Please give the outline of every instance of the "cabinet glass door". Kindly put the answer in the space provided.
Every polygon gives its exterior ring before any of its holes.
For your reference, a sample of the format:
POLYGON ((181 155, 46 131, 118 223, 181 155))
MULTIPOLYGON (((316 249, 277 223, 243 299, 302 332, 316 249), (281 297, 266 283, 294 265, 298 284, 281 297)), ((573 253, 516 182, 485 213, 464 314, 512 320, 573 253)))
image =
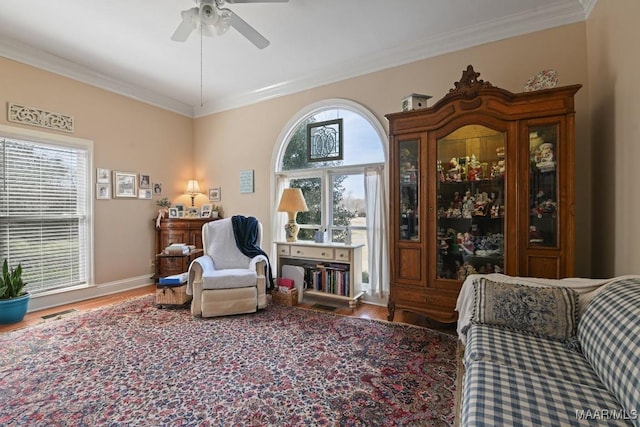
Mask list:
POLYGON ((437 235, 435 252, 437 256, 437 277, 443 279, 464 280, 469 274, 502 272, 504 268, 505 164, 505 133, 478 125, 468 125, 460 128, 448 135, 437 140, 436 157, 436 175, 437 235))
POLYGON ((529 166, 529 231, 528 242, 529 246, 558 247, 558 181, 556 171, 556 158, 558 139, 558 126, 554 124, 531 127, 529 129, 529 151, 530 155, 529 166))
POLYGON ((399 164, 397 169, 399 172, 399 213, 399 240, 405 240, 418 241, 420 237, 418 224, 419 218, 418 212, 419 202, 419 140, 409 140, 407 141, 401 141, 398 146, 399 152, 398 158, 399 164))

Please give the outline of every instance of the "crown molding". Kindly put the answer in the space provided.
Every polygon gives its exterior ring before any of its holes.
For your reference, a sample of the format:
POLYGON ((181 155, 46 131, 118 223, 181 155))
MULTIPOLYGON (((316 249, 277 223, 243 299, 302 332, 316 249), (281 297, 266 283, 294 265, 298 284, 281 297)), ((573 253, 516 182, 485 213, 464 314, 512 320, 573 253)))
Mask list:
POLYGON ((194 115, 193 107, 168 97, 141 88, 126 82, 118 80, 97 72, 89 68, 67 60, 9 38, 3 36, 0 40, 0 56, 66 77, 149 104, 190 117, 194 115))
POLYGON ((599 0, 579 0, 585 12, 585 18, 588 18, 593 10, 598 1, 599 0))
POLYGON ((568 24, 584 21, 598 0, 565 0, 550 6, 537 9, 531 12, 512 15, 466 28, 461 31, 450 32, 412 44, 379 52, 373 55, 357 58, 341 63, 339 69, 327 68, 301 78, 280 82, 270 86, 225 97, 219 97, 203 106, 191 106, 160 94, 152 92, 126 82, 114 79, 83 66, 79 65, 43 51, 6 38, 0 39, 0 55, 8 58, 76 80, 189 117, 196 118, 223 111, 241 107, 374 72, 484 44, 568 24))
MULTIPOLYGON (((382 70, 480 45, 586 20, 584 9, 574 0, 566 0, 563 2, 528 13, 516 14, 467 28, 462 31, 454 31, 398 48, 380 51, 373 55, 353 59, 341 63, 339 69, 327 68, 301 78, 282 82, 260 89, 235 95, 231 97, 222 97, 207 103, 202 107, 194 107, 195 118, 264 101, 382 70)), ((585 2, 598 0, 580 0, 585 2)))

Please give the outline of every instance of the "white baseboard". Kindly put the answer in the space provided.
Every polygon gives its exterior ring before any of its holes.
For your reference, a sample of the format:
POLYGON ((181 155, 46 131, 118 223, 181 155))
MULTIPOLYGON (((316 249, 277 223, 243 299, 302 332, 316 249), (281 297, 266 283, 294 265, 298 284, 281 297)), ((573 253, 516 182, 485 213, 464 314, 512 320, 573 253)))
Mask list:
POLYGON ((98 297, 109 295, 150 285, 154 281, 147 275, 94 285, 78 287, 72 289, 60 290, 54 291, 32 296, 29 302, 28 312, 32 312, 76 302, 98 297))

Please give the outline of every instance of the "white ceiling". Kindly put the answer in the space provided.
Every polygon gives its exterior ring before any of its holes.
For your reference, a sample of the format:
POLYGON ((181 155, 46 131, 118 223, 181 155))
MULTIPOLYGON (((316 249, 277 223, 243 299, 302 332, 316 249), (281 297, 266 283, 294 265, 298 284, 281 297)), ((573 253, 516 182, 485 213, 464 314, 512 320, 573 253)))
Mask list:
POLYGON ((512 36, 584 20, 597 0, 291 0, 285 3, 225 4, 271 41, 271 45, 260 51, 232 28, 225 35, 202 39, 202 84, 201 79, 201 40, 197 31, 183 44, 169 39, 180 22, 180 11, 196 6, 193 0, 0 0, 0 55, 123 94, 188 116, 195 117, 240 106, 409 62, 512 36))

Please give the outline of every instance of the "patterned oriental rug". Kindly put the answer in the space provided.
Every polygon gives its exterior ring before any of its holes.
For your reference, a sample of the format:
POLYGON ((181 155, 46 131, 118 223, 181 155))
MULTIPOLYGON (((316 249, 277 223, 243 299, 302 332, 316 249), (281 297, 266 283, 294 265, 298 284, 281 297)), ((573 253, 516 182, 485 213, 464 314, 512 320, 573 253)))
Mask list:
POLYGON ((454 397, 456 385, 456 337, 419 327, 360 319, 273 304, 256 314, 207 319, 193 318, 187 309, 156 309, 153 297, 144 297, 0 335, 0 425, 5 426, 254 426, 448 426, 454 423, 454 397))

